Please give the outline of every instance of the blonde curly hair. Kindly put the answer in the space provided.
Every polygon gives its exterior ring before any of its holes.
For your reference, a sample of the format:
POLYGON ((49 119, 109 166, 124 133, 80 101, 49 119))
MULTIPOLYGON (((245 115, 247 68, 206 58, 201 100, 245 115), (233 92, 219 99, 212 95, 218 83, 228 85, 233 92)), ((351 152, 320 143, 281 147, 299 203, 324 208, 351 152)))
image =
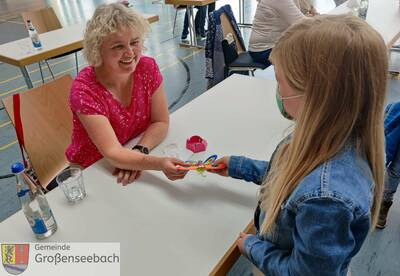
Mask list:
POLYGON ((97 7, 91 19, 87 23, 83 43, 83 52, 84 56, 90 65, 94 66, 98 66, 102 64, 102 60, 100 50, 104 37, 110 34, 118 31, 121 27, 125 27, 136 30, 140 34, 140 38, 143 39, 145 35, 150 29, 148 21, 140 14, 134 10, 126 7, 118 3, 111 4, 104 4, 97 7))

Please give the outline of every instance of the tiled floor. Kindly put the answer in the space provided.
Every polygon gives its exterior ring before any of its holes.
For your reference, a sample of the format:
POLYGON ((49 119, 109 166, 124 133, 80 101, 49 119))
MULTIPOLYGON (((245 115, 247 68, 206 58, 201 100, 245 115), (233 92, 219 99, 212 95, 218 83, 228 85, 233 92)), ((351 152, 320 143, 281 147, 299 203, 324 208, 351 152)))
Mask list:
MULTIPOLYGON (((172 31, 175 9, 156 0, 130 0, 135 9, 147 13, 154 13, 160 15, 160 21, 151 25, 152 30, 146 42, 147 54, 155 57, 164 77, 170 108, 172 112, 203 93, 206 89, 206 82, 204 76, 204 51, 179 47, 178 43, 182 26, 184 12, 179 12, 175 36, 172 35, 172 31)), ((389 225, 385 230, 373 233, 369 237, 358 256, 353 260, 352 271, 354 276, 385 275, 400 275, 400 264, 397 251, 400 247, 400 205, 399 192, 389 218, 389 225)), ((113 1, 105 0, 59 0, 40 1, 36 0, 0 0, 0 44, 27 36, 19 15, 23 9, 37 9, 46 4, 52 6, 64 25, 85 21, 89 18, 98 4, 113 1)), ((19 149, 13 128, 4 110, 0 108, 0 175, 7 174, 11 163, 20 160, 19 149)), ((0 63, 0 98, 26 91, 26 87, 19 69, 4 63, 0 63)), ((0 180, 0 221, 7 217, 19 209, 19 204, 15 194, 15 185, 14 180, 0 180)), ((75 68, 73 56, 50 61, 57 76, 68 74, 75 75, 75 68)), ((400 82, 391 80, 389 101, 400 100, 400 82)), ((256 1, 245 1, 246 22, 251 22, 256 8, 256 1)), ((333 0, 315 0, 317 8, 322 12, 330 10, 335 6, 333 0)), ((41 84, 40 75, 36 64, 28 67, 36 87, 41 84)), ((217 7, 230 3, 234 12, 238 13, 238 1, 218 0, 217 7)), ((240 262, 229 275, 245 275, 243 262, 240 262)), ((400 54, 392 57, 394 67, 400 66, 400 54)), ((257 72, 255 76, 270 78, 274 76, 267 72, 257 72)), ((249 29, 242 29, 245 41, 248 41, 249 29)), ((86 66, 83 58, 79 54, 79 62, 81 66, 86 66)), ((48 73, 45 69, 48 82, 48 73)))

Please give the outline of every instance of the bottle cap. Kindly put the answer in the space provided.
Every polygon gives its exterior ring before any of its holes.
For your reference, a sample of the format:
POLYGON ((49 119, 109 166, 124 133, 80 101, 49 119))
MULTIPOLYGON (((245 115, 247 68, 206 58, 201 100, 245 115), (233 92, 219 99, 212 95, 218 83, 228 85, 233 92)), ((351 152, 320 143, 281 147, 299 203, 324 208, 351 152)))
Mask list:
POLYGON ((13 163, 11 167, 12 174, 13 173, 19 173, 23 171, 25 170, 23 169, 25 169, 23 164, 19 162, 15 162, 17 163, 13 163))

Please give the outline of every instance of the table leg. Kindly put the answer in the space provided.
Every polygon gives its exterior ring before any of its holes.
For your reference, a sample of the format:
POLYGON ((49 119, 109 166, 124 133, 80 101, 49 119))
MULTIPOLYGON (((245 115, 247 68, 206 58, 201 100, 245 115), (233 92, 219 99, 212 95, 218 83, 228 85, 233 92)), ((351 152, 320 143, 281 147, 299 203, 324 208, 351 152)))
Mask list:
POLYGON ((76 50, 75 55, 76 68, 77 76, 79 73, 79 66, 78 61, 77 52, 76 50))
POLYGON ((186 10, 188 17, 189 32, 190 38, 189 44, 185 43, 180 43, 181 46, 187 47, 204 48, 204 47, 197 44, 196 31, 195 25, 195 21, 193 5, 187 5, 186 8, 186 10))
POLYGON ((194 15, 193 6, 188 6, 188 13, 190 38, 190 44, 195 47, 197 46, 196 32, 195 27, 195 22, 194 15))
POLYGON ((25 81, 28 88, 28 89, 32 89, 33 87, 33 85, 28 72, 26 66, 21 66, 20 69, 25 81))
POLYGON ((239 0, 239 24, 243 24, 244 23, 243 21, 242 12, 243 6, 242 8, 243 2, 243 0, 239 0))

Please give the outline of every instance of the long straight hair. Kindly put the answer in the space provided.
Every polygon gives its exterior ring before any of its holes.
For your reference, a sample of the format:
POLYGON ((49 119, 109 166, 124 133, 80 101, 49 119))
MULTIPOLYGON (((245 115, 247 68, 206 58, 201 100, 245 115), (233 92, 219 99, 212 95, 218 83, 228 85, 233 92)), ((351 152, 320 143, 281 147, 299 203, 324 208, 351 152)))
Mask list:
MULTIPOLYGON (((355 143, 357 152, 366 159, 370 167, 374 183, 374 198, 371 210, 372 218, 372 225, 376 225, 383 190, 384 176, 384 147, 383 110, 386 92, 388 62, 387 57, 387 50, 381 37, 375 30, 362 20, 350 15, 325 15, 310 19, 306 19, 290 27, 283 35, 273 50, 270 58, 283 74, 291 87, 300 94, 304 94, 304 104, 297 119, 291 139, 279 148, 272 164, 270 173, 264 182, 260 192, 261 208, 266 211, 266 217, 261 227, 262 234, 271 233, 280 211, 280 207, 302 180, 306 176, 314 169, 334 156, 349 142, 355 143)), ((343 183, 344 186, 352 183, 343 183)))

